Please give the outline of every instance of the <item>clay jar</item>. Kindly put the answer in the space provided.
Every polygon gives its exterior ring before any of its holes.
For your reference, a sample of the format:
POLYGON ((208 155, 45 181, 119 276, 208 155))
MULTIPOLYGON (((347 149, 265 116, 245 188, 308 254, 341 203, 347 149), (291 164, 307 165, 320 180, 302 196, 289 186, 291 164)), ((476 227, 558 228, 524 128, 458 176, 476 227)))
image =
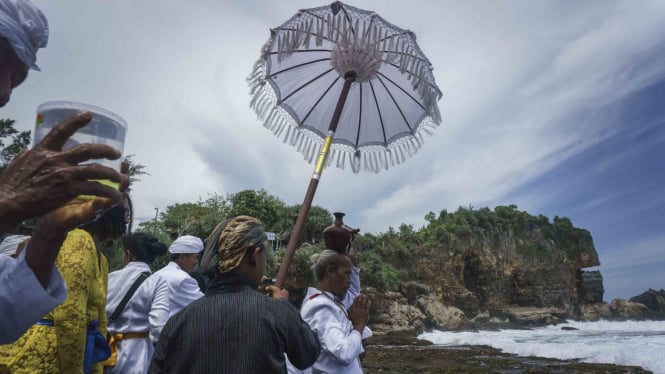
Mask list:
POLYGON ((343 221, 344 213, 338 212, 332 213, 335 217, 334 223, 323 230, 323 237, 326 247, 335 251, 346 254, 350 248, 354 235, 359 232, 359 229, 353 229, 345 225, 343 221))

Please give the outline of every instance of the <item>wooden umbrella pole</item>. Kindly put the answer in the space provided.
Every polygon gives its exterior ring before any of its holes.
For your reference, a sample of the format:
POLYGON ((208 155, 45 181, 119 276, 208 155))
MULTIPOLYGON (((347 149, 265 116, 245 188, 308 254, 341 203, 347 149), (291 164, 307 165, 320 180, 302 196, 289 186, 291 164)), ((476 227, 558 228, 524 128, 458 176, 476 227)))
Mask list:
POLYGON ((315 166, 315 168, 293 229, 291 233, 289 242, 278 272, 276 283, 277 287, 282 288, 285 280, 288 269, 291 263, 297 247, 299 237, 306 220, 326 161, 328 156, 333 137, 338 125, 340 117, 352 83, 355 81, 356 76, 355 72, 350 72, 345 75, 345 81, 332 118, 327 135, 321 147, 315 166))

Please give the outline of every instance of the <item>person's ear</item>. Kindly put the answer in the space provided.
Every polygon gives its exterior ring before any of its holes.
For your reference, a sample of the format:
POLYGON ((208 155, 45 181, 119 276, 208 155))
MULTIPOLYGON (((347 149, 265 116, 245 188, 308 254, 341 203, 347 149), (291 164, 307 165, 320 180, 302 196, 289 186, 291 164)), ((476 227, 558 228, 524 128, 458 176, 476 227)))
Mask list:
POLYGON ((251 256, 249 256, 249 261, 250 265, 255 266, 259 263, 258 258, 260 254, 260 248, 256 248, 251 252, 251 256))

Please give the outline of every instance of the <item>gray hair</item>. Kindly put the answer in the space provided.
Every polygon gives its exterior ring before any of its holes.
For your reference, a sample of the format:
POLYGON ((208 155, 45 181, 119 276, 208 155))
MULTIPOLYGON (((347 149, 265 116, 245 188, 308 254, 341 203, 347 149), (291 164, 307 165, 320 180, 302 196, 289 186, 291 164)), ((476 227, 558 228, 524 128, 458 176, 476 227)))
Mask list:
POLYGON ((339 266, 339 257, 340 253, 334 250, 328 249, 324 249, 323 251, 317 254, 311 255, 310 260, 313 264, 311 267, 315 278, 318 282, 324 278, 328 266, 332 266, 335 267, 339 266))

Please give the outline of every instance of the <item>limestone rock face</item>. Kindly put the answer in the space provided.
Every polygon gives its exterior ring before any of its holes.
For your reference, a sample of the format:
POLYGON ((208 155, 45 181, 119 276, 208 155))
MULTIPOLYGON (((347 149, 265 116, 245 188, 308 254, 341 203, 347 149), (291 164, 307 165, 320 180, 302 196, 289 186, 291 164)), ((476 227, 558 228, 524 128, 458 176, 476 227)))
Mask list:
POLYGON ((577 286, 580 290, 579 300, 581 304, 589 304, 602 303, 604 294, 603 279, 600 271, 581 271, 580 277, 581 283, 577 286))
POLYGON ((405 283, 401 284, 400 288, 400 292, 405 296, 410 304, 415 303, 416 299, 421 296, 430 294, 431 290, 431 287, 412 281, 410 281, 405 283))
POLYGON ((524 227, 518 232, 514 229, 476 229, 465 236, 459 237, 417 256, 414 264, 410 264, 418 275, 417 282, 429 286, 435 294, 442 294, 442 304, 459 308, 470 318, 483 311, 487 311, 496 316, 507 307, 522 307, 557 308, 571 310, 573 306, 602 302, 602 277, 599 272, 585 272, 581 269, 600 265, 590 232, 580 229, 572 229, 565 236, 552 227, 524 227))

